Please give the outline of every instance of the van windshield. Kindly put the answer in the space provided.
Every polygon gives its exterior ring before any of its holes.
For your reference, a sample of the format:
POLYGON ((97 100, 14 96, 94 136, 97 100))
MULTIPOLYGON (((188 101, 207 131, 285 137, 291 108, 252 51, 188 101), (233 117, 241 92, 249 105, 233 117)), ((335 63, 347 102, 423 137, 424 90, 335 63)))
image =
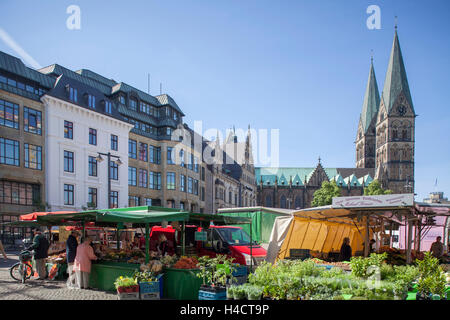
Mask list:
POLYGON ((230 245, 250 245, 250 238, 248 234, 242 229, 238 228, 218 228, 216 229, 224 240, 230 245))

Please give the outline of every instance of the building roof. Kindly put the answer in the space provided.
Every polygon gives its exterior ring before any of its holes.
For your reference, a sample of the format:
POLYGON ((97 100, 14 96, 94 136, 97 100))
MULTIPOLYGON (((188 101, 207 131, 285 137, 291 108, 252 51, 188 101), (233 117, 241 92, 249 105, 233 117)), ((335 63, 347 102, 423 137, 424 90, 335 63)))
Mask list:
POLYGON ((382 94, 382 98, 385 106, 388 113, 390 112, 396 100, 401 92, 403 92, 414 113, 414 110, 410 92, 405 68, 402 55, 398 35, 396 29, 390 57, 382 94))
POLYGON ((54 84, 55 79, 26 66, 24 64, 19 58, 15 57, 4 52, 0 51, 0 69, 4 70, 11 73, 36 82, 40 84, 43 87, 48 88, 52 88, 54 84))
POLYGON ((364 133, 368 133, 367 132, 372 122, 377 116, 380 103, 380 97, 379 93, 373 65, 373 60, 371 63, 367 85, 363 103, 363 107, 360 119, 364 133))
MULTIPOLYGON (((262 181, 264 185, 274 185, 276 179, 279 186, 283 180, 289 182, 292 177, 292 185, 297 186, 296 182, 299 181, 299 186, 302 186, 306 183, 308 183, 316 168, 310 167, 286 168, 255 167, 255 177, 257 185, 262 181)), ((323 168, 330 181, 336 179, 338 182, 343 181, 343 186, 347 186, 349 179, 352 183, 356 181, 357 185, 362 186, 362 177, 364 177, 364 184, 367 185, 373 180, 374 170, 373 168, 323 168)))
POLYGON ((48 91, 44 96, 46 95, 60 99, 84 108, 92 111, 100 113, 106 116, 111 117, 124 122, 128 123, 121 115, 118 111, 116 106, 114 102, 98 90, 92 87, 70 77, 62 75, 57 78, 54 88, 48 91), (77 89, 78 96, 77 97, 77 102, 71 101, 68 96, 67 90, 67 86, 72 87, 77 89), (85 100, 85 94, 89 94, 95 96, 96 105, 95 109, 88 106, 87 98, 85 100), (106 101, 111 102, 112 106, 112 114, 106 112, 103 105, 102 106, 102 101, 106 101))

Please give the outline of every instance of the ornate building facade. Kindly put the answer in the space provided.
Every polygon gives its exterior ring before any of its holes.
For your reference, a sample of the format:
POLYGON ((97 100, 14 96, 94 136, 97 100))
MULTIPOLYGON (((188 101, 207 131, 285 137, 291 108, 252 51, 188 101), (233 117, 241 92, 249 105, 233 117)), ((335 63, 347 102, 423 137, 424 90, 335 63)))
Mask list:
POLYGON ((372 59, 355 142, 356 154, 356 163, 355 168, 323 168, 320 161, 315 168, 256 168, 256 181, 258 188, 258 205, 269 207, 292 208, 305 208, 311 205, 314 192, 319 189, 323 181, 335 181, 341 188, 342 196, 349 196, 362 195, 364 188, 375 179, 379 180, 383 188, 391 190, 395 193, 414 193, 414 158, 415 114, 396 27, 393 43, 383 89, 380 97, 372 59))

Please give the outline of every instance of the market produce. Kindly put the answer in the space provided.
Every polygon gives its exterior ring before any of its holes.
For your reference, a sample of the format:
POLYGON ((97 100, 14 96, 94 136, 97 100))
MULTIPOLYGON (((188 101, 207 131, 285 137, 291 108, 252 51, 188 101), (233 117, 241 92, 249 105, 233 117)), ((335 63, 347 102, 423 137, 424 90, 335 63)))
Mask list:
POLYGON ((163 264, 158 260, 152 260, 147 264, 141 264, 140 269, 141 271, 146 272, 144 271, 151 272, 157 274, 163 271, 163 264))
POLYGON ((198 261, 196 257, 186 257, 182 256, 173 266, 173 268, 178 269, 196 269, 197 267, 198 261))
POLYGON ((316 258, 310 259, 316 263, 316 264, 321 265, 325 265, 329 266, 342 268, 344 270, 349 271, 351 270, 350 265, 349 263, 345 262, 329 262, 316 258))
POLYGON ((61 254, 52 255, 47 258, 48 263, 49 262, 58 263, 66 263, 66 253, 59 253, 61 254))
POLYGON ((166 255, 162 257, 161 256, 160 260, 164 267, 166 268, 170 268, 178 261, 178 257, 176 255, 170 256, 171 255, 166 255))

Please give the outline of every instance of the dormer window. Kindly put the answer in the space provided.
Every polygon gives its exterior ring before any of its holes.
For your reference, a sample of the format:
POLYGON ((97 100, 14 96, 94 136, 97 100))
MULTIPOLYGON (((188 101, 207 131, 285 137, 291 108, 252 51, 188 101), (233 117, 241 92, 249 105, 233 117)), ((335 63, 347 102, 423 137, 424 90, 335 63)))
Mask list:
POLYGON ((137 100, 134 99, 130 99, 130 101, 129 105, 130 109, 133 109, 131 110, 137 111, 137 100))
POLYGON ((90 94, 88 94, 88 104, 89 108, 95 109, 95 96, 94 96, 90 94))
POLYGON ((112 112, 112 103, 108 101, 105 101, 105 112, 111 114, 112 112))
POLYGON ((122 95, 119 96, 119 101, 120 103, 125 105, 125 97, 122 95))
POLYGON ((77 102, 78 101, 77 97, 78 93, 77 95, 77 89, 73 88, 68 85, 66 88, 67 88, 69 95, 69 99, 74 102, 77 102))

